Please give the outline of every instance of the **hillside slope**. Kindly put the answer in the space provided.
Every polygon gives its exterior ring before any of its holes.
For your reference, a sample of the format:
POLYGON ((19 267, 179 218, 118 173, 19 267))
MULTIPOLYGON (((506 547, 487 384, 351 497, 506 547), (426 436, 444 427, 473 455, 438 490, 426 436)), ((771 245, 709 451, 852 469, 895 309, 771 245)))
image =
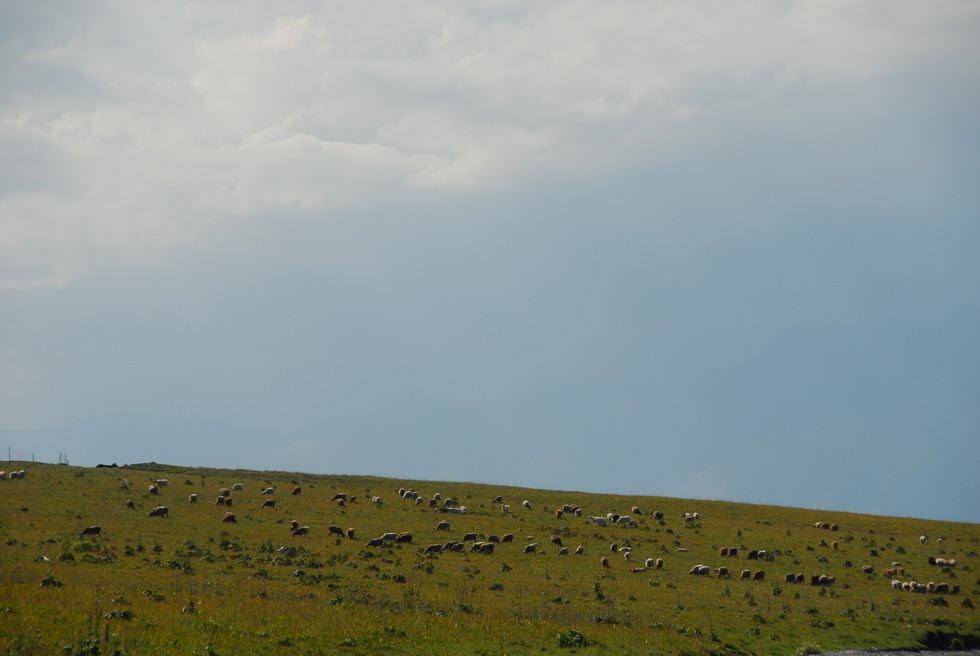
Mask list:
POLYGON ((978 561, 979 525, 656 497, 630 497, 461 483, 147 465, 136 468, 86 468, 11 462, 25 477, 0 481, 0 652, 21 654, 82 653, 154 654, 185 653, 564 653, 569 647, 585 653, 728 654, 799 654, 846 648, 891 648, 972 643, 980 635, 978 561), (893 589, 892 581, 950 584, 948 594, 893 589), (598 526, 587 517, 630 514, 631 524, 598 526), (471 533, 479 543, 510 534, 514 541, 494 542, 492 554, 473 551, 471 533), (388 533, 411 532, 412 543, 367 542, 388 533), (425 553, 427 546, 465 542, 463 552, 425 553), (232 508, 215 506, 220 488, 244 487, 231 493, 232 508), (310 528, 307 536, 292 536, 292 520, 310 528), (399 497, 399 488, 417 490, 421 502, 399 497), (833 585, 810 585, 817 574, 834 578, 833 585), (711 569, 708 577, 688 574, 699 563, 711 569), (741 571, 762 572, 761 580, 740 580, 741 571), (566 504, 581 507, 582 514, 554 512, 566 504), (151 495, 148 485, 161 477, 169 482, 151 495), (169 508, 166 518, 147 515, 162 504, 169 508), (447 498, 466 508, 465 513, 443 506, 447 498), (803 583, 785 582, 788 573, 803 575, 803 583), (349 496, 343 508, 333 499, 339 492, 349 496), (89 526, 100 526, 99 535, 81 535, 89 526), (946 566, 930 565, 929 558, 956 562, 946 566), (645 567, 647 559, 659 559, 663 568, 645 567), (816 528, 816 521, 836 525, 839 530, 816 528), (884 574, 897 561, 904 573, 884 574), (701 519, 686 522, 682 514, 696 512, 701 519), (764 550, 760 559, 748 560, 749 551, 764 550), (720 555, 734 546, 736 557, 720 555), (236 522, 221 521, 231 511, 236 522))

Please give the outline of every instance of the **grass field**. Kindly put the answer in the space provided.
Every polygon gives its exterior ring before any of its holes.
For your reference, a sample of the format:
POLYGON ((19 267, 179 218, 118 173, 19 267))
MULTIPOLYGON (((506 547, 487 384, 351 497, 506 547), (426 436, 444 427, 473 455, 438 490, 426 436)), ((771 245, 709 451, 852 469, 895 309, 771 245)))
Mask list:
POLYGON ((162 466, 97 469, 13 462, 7 469, 26 469, 25 478, 0 481, 0 652, 7 654, 516 654, 537 653, 724 654, 801 654, 848 648, 875 649, 970 643, 980 635, 979 525, 718 502, 551 491, 476 484, 162 466), (494 553, 420 553, 425 546, 459 540, 468 532, 515 536, 513 543, 497 544, 494 553), (940 594, 895 590, 884 571, 897 561, 905 568, 897 580, 957 584, 958 593, 940 594), (426 500, 437 493, 467 507, 467 514, 449 514, 398 497, 399 488, 416 489, 426 500), (634 525, 600 527, 586 518, 611 512, 633 515, 634 525), (367 540, 401 530, 413 533, 413 543, 366 547, 367 540), (220 488, 244 482, 230 509, 214 505, 220 488), (729 567, 732 578, 688 574, 695 564, 729 567), (573 551, 581 544, 585 555, 559 556, 552 535, 573 551), (632 573, 648 558, 663 558, 664 568, 632 573), (328 525, 355 529, 355 539, 328 535, 328 525), (554 516, 563 503, 581 506, 583 515, 554 516), (739 580, 742 569, 764 570, 764 581, 739 580), (292 537, 290 520, 312 527, 307 537, 292 537), (815 574, 834 576, 834 586, 809 585, 815 574), (358 498, 343 508, 331 499, 340 491, 358 498), (147 487, 157 477, 170 483, 151 496, 147 487), (146 516, 160 504, 169 506, 169 518, 146 516), (785 573, 804 573, 805 584, 785 583, 785 573), (929 565, 928 557, 957 561, 953 568, 929 565), (737 558, 719 556, 721 547, 739 547, 737 558), (80 536, 83 528, 100 525, 101 536, 80 536), (766 550, 763 560, 747 561, 748 550, 766 550), (610 544, 633 547, 630 562, 610 544), (813 527, 819 521, 839 524, 837 532, 813 527), (493 500, 498 494, 511 507, 508 515, 493 500), (697 511, 701 521, 685 522, 682 513, 697 511), (226 510, 236 513, 237 523, 221 522, 226 510), (540 545, 536 554, 523 553, 530 541, 540 545), (434 529, 442 519, 451 523, 448 532, 434 529), (276 498, 275 509, 259 507, 268 498, 276 498), (293 554, 277 552, 283 545, 297 548, 293 554), (260 492, 275 485, 275 496, 260 492))

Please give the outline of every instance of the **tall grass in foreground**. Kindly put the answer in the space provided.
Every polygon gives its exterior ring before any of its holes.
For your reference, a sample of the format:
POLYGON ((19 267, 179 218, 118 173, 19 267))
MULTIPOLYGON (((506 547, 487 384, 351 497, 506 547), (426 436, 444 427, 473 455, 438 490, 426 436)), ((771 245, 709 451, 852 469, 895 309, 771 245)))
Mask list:
POLYGON ((931 639, 967 645, 979 633, 978 525, 702 501, 522 489, 463 483, 404 481, 376 478, 166 467, 149 470, 96 469, 26 464, 27 478, 0 482, 0 652, 12 654, 261 654, 265 653, 436 654, 611 652, 666 654, 795 654, 842 648, 917 647, 931 631, 931 639), (498 544, 493 555, 466 552, 423 555, 419 547, 458 539, 468 532, 516 536, 512 544, 498 544), (943 581, 960 585, 957 595, 899 592, 882 573, 895 561, 903 565, 902 580, 943 581), (583 507, 585 516, 642 509, 633 526, 600 527, 570 513, 556 519, 554 510, 567 502, 583 507), (468 508, 466 515, 448 515, 397 497, 399 486, 452 498, 468 508), (787 572, 835 576, 836 586, 822 587, 783 582, 787 572), (366 547, 366 541, 389 531, 412 531, 414 543, 366 547), (696 564, 729 567, 733 578, 695 577, 687 572, 696 564), (219 489, 243 481, 230 509, 213 505, 219 489), (262 487, 277 486, 277 508, 261 510, 262 487), (572 550, 581 544, 586 555, 559 556, 552 535, 572 550), (742 568, 766 570, 764 581, 739 581, 742 568), (354 540, 326 534, 330 524, 355 529, 354 540), (629 571, 658 556, 666 562, 663 570, 629 571), (168 478, 171 484, 152 496, 146 488, 151 478, 168 478), (289 521, 311 526, 310 537, 291 537, 289 521), (342 509, 331 499, 339 491, 360 497, 342 509), (170 506, 170 519, 146 517, 160 503, 170 506), (928 556, 957 560, 954 568, 929 566, 928 556), (631 561, 610 550, 610 543, 633 548, 631 561), (739 547, 738 559, 719 556, 720 547, 739 547), (89 525, 102 526, 102 537, 79 535, 89 525), (492 500, 499 494, 513 510, 506 516, 492 500), (840 524, 835 532, 812 527, 817 520, 840 524), (682 512, 698 510, 701 522, 683 522, 682 512), (763 560, 746 561, 749 549, 765 549, 763 560), (228 509, 238 516, 235 524, 219 521, 228 509), (537 554, 522 553, 529 542, 539 543, 537 554), (665 512, 662 522, 650 518, 653 510, 665 512), (200 495, 197 505, 186 501, 190 492, 200 495), (434 529, 445 518, 451 531, 434 529), (296 485, 303 487, 298 497, 287 494, 296 485))

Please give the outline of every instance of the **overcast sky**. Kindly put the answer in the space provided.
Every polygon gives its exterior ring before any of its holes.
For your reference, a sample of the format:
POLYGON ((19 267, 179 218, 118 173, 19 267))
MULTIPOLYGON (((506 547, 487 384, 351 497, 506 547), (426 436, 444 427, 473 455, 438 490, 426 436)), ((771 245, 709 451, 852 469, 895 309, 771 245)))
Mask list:
MULTIPOLYGON (((538 487, 711 498, 980 522, 980 66, 980 4, 971 1, 627 2, 120 2, 0 3, 0 429, 50 429, 121 416, 214 427, 214 443, 168 450, 168 441, 132 434, 125 451, 108 452, 88 433, 73 464, 120 460, 486 481, 538 487)), ((60 443, 9 434, 15 451, 53 460, 60 443)))

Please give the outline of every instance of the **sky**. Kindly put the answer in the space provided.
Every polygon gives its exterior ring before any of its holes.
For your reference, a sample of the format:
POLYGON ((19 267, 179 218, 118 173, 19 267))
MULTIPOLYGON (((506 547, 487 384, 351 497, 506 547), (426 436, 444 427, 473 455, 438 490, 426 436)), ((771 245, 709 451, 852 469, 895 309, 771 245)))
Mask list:
POLYGON ((980 66, 980 4, 971 0, 560 2, 134 2, 81 0, 39 3, 0 2, 0 435, 14 457, 54 461, 66 451, 74 464, 145 462, 486 482, 540 488, 683 497, 980 522, 980 66))

